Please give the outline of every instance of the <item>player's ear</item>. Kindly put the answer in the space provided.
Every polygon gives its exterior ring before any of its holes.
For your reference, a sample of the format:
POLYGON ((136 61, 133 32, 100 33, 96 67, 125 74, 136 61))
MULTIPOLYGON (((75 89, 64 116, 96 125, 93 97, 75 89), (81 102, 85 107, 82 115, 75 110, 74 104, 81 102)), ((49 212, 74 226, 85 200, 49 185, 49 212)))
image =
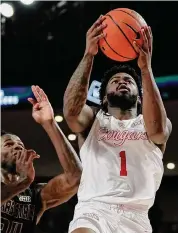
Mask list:
POLYGON ((141 99, 139 95, 137 98, 137 103, 141 105, 141 99))
POLYGON ((103 104, 106 105, 107 103, 107 96, 105 95, 103 99, 103 104))
POLYGON ((103 110, 106 111, 107 111, 108 105, 108 103, 107 96, 104 96, 103 101, 103 110))

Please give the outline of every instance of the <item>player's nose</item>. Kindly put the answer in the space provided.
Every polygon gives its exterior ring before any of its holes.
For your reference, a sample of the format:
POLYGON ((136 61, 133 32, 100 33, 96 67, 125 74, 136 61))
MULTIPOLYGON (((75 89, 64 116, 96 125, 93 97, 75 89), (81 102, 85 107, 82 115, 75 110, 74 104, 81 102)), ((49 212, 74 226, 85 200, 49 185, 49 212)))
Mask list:
POLYGON ((122 79, 120 79, 118 83, 120 85, 125 84, 126 85, 127 84, 126 80, 122 79))
POLYGON ((13 149, 16 151, 22 151, 23 148, 21 148, 23 147, 17 144, 15 144, 13 149))
POLYGON ((117 89, 119 89, 123 87, 124 89, 124 87, 127 88, 127 82, 126 82, 123 80, 122 80, 118 82, 117 89))

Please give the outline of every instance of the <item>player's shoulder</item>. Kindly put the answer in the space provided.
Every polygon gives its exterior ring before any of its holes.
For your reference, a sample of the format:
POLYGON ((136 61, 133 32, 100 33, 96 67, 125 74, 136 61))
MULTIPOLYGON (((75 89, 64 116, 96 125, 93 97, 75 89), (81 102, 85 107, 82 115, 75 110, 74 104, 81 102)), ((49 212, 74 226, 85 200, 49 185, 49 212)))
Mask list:
POLYGON ((81 143, 82 145, 84 141, 87 137, 93 125, 93 124, 95 121, 101 109, 95 106, 90 106, 90 108, 91 108, 93 112, 93 116, 94 116, 92 121, 91 122, 91 123, 84 131, 77 134, 78 138, 79 146, 81 143))
POLYGON ((95 118, 96 116, 100 110, 101 109, 95 106, 90 106, 91 110, 92 109, 94 116, 95 118))

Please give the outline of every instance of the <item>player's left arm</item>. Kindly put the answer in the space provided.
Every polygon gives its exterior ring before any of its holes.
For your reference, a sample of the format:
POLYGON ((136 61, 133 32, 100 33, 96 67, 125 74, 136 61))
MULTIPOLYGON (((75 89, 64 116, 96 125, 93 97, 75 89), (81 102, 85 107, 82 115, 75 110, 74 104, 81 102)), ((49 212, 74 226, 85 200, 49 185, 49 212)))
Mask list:
POLYGON ((155 81, 152 70, 151 65, 152 47, 153 39, 151 29, 150 27, 144 27, 141 32, 144 42, 141 48, 135 41, 134 44, 135 49, 138 53, 138 65, 141 70, 142 79, 143 95, 142 111, 148 137, 151 141, 158 145, 164 145, 168 139, 170 134, 172 130, 172 125, 170 121, 167 117, 166 111, 158 88, 155 81))
POLYGON ((64 173, 57 176, 50 180, 47 184, 41 185, 39 186, 41 190, 40 189, 40 194, 41 208, 38 214, 37 219, 37 223, 38 223, 44 212, 49 209, 57 206, 61 204, 66 202, 76 194, 78 189, 80 179, 75 179, 72 177, 72 174, 66 174, 64 173))
POLYGON ((81 163, 79 158, 77 154, 72 146, 69 142, 59 126, 58 125, 54 118, 54 113, 51 105, 46 94, 44 92, 39 86, 32 86, 32 90, 36 99, 28 98, 29 102, 33 105, 32 115, 35 121, 41 125, 44 129, 49 137, 57 153, 58 158, 61 165, 63 169, 63 174, 57 176, 51 180, 44 186, 42 188, 40 192, 40 197, 42 205, 40 212, 38 215, 38 221, 45 210, 49 209, 69 200, 77 191, 81 177, 82 169, 81 163))

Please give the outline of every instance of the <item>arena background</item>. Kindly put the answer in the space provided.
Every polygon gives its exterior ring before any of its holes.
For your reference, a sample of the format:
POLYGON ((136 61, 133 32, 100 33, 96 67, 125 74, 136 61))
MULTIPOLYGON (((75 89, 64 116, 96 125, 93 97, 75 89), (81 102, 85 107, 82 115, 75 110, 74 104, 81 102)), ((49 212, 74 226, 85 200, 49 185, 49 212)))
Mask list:
MULTIPOLYGON (((35 123, 31 116, 31 106, 27 103, 26 98, 31 94, 29 90, 30 85, 34 84, 42 87, 48 96, 54 108, 55 113, 62 116, 63 98, 64 91, 71 76, 83 55, 85 47, 85 35, 87 30, 98 17, 112 9, 122 7, 131 8, 141 14, 152 28, 154 40, 152 64, 154 74, 158 83, 167 112, 168 116, 172 122, 173 126, 173 131, 169 140, 164 158, 165 171, 161 186, 157 194, 155 204, 150 211, 151 222, 155 233, 174 233, 178 232, 178 152, 177 147, 178 139, 177 135, 178 129, 178 37, 177 15, 178 2, 81 2, 37 1, 30 5, 25 5, 18 1, 1 1, 7 2, 13 6, 14 10, 14 15, 8 18, 1 15, 1 75, 2 79, 1 94, 1 115, 2 119, 1 126, 4 130, 12 132, 20 136, 28 148, 33 148, 41 155, 41 159, 35 162, 36 174, 36 182, 45 182, 55 175, 61 173, 61 169, 55 152, 48 137, 40 126, 35 123), (19 103, 10 105, 10 102, 4 100, 4 96, 11 96, 15 95, 19 97, 19 103), (171 170, 166 167, 169 162, 175 163, 175 168, 171 170)), ((76 196, 67 203, 46 212, 36 230, 37 233, 63 233, 67 232, 69 222, 72 219, 74 207, 77 201, 76 196)), ((106 58, 99 52, 95 60, 91 81, 96 80, 100 80, 105 70, 115 63, 106 58)), ((71 133, 64 120, 59 123, 67 137, 71 133)), ((76 140, 71 142, 78 153, 76 140)), ((131 63, 137 70, 136 61, 132 61, 131 63)))

